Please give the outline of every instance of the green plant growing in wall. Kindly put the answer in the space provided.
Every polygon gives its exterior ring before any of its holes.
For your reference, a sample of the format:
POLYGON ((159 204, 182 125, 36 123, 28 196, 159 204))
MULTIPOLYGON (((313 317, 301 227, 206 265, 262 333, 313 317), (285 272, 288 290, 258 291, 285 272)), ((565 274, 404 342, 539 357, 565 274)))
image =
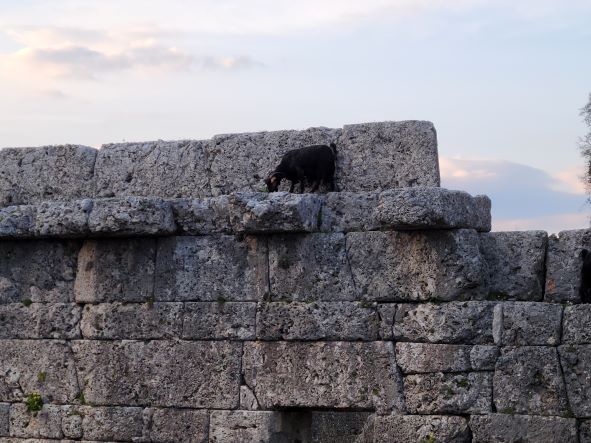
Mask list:
POLYGON ((429 433, 427 436, 422 439, 421 439, 419 443, 436 443, 436 439, 433 433, 429 433))
POLYGON ((40 383, 44 383, 46 379, 46 373, 42 371, 37 374, 37 378, 40 383))
POLYGON ((26 298, 22 300, 22 304, 26 307, 29 307, 32 303, 31 299, 27 298, 26 298))
POLYGON ((38 392, 34 392, 27 395, 25 400, 25 404, 28 411, 34 415, 36 415, 38 411, 42 409, 43 405, 43 401, 41 396, 38 392))

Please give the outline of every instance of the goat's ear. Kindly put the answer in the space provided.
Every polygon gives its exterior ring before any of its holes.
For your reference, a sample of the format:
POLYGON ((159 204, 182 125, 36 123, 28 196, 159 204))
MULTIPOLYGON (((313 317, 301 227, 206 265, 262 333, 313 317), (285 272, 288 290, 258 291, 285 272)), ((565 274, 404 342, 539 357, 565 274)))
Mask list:
POLYGON ((582 249, 580 253, 580 257, 583 259, 585 259, 589 253, 590 252, 586 249, 582 249))

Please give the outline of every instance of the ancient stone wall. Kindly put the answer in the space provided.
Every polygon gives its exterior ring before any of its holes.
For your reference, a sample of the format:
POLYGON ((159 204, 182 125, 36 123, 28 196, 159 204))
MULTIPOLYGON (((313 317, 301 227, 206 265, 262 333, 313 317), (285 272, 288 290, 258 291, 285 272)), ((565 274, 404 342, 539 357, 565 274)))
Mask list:
POLYGON ((435 132, 428 122, 358 124, 339 130, 319 129, 221 136, 205 142, 165 142, 105 146, 100 151, 73 146, 0 151, 0 375, 0 443, 64 441, 278 443, 371 442, 591 442, 591 310, 579 300, 580 250, 591 245, 591 231, 570 231, 549 238, 545 232, 490 233, 490 200, 439 188, 435 132), (256 192, 261 179, 289 146, 337 140, 340 193, 298 194, 256 192))

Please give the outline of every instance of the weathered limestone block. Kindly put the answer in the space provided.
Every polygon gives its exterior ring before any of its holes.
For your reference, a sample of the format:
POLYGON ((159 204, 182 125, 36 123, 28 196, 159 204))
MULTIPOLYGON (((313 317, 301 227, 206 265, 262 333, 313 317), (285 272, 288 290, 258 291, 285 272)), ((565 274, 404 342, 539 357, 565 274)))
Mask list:
POLYGON ((241 344, 222 341, 210 342, 160 341, 141 342, 133 341, 74 341, 72 345, 74 351, 78 373, 86 401, 94 405, 126 405, 130 406, 149 404, 153 406, 232 409, 238 407, 240 378, 240 354, 241 344))
POLYGON ((430 415, 420 416, 416 415, 412 416, 396 415, 391 416, 376 417, 375 422, 374 437, 376 442, 398 442, 403 443, 426 442, 449 443, 471 443, 471 438, 467 420, 463 417, 453 416, 430 415))
POLYGON ((473 372, 471 373, 460 373, 450 374, 438 373, 409 375, 404 378, 404 385, 406 406, 409 413, 418 414, 485 414, 490 412, 492 408, 491 398, 492 386, 492 374, 485 372, 473 372))
POLYGON ((35 392, 39 393, 45 403, 71 403, 79 393, 78 385, 72 352, 66 342, 51 340, 0 340, 0 401, 22 401, 28 395, 35 392))
POLYGON ((30 205, 17 205, 0 208, 0 238, 24 238, 34 236, 35 211, 36 211, 35 207, 30 205))
POLYGON ((322 443, 326 442, 337 443, 374 443, 373 432, 374 415, 367 412, 349 412, 315 411, 311 413, 311 443, 322 443))
POLYGON ((251 389, 245 385, 241 385, 240 388, 240 402, 239 409, 244 410, 259 410, 260 408, 258 402, 251 389))
POLYGON ((229 196, 230 207, 230 222, 235 232, 254 233, 308 232, 317 231, 322 220, 320 215, 322 200, 317 194, 296 194, 285 192, 263 193, 248 193, 240 192, 229 196))
POLYGON ((9 419, 10 403, 0 403, 0 437, 9 436, 9 419))
POLYGON ((189 302, 185 304, 182 335, 184 339, 202 340, 223 339, 254 340, 256 336, 255 331, 256 303, 252 302, 189 302))
POLYGON ((396 367, 393 345, 388 342, 340 342, 318 343, 282 342, 245 342, 243 364, 244 377, 247 385, 253 389, 260 405, 263 409, 296 407, 341 409, 345 408, 374 409, 381 414, 403 410, 401 378, 396 367))
POLYGON ((323 202, 318 219, 320 223, 319 229, 324 232, 342 232, 372 230, 377 229, 377 224, 374 213, 378 200, 379 192, 332 192, 328 193, 323 196, 323 202))
POLYGON ((368 232, 350 233, 346 234, 347 252, 357 289, 366 299, 385 301, 414 301, 436 299, 445 301, 472 298, 485 296, 487 273, 485 264, 478 249, 478 234, 472 230, 455 230, 450 231, 416 232, 368 232))
POLYGON ((94 201, 94 205, 90 214, 88 222, 91 233, 95 235, 135 236, 142 235, 164 235, 174 233, 176 229, 172 209, 170 203, 160 198, 128 197, 121 198, 98 199, 94 201))
POLYGON ((52 304, 34 303, 27 306, 22 303, 13 303, 4 305, 0 304, 0 339, 38 339, 43 338, 66 339, 80 338, 79 324, 81 316, 81 308, 73 303, 58 303, 52 304))
POLYGON ((591 417, 591 383, 588 381, 591 380, 591 345, 565 345, 559 347, 560 359, 566 384, 569 403, 573 414, 577 417, 591 417))
POLYGON ((257 339, 262 340, 353 340, 373 341, 378 339, 378 319, 375 305, 355 302, 314 302, 310 303, 296 302, 289 303, 281 302, 259 303, 257 315, 257 339))
POLYGON ((230 222, 230 217, 229 196, 220 196, 211 198, 197 199, 179 199, 170 201, 176 225, 180 233, 187 235, 201 235, 219 233, 228 233, 231 231, 230 222))
POLYGON ((579 429, 579 442, 577 443, 591 443, 591 420, 585 420, 580 422, 579 429))
POLYGON ((482 301, 476 302, 453 302, 441 304, 400 304, 397 309, 394 323, 393 332, 394 339, 398 341, 427 342, 432 343, 469 344, 493 344, 493 312, 495 303, 482 301))
POLYGON ((76 273, 77 259, 80 243, 72 241, 1 241, 0 246, 0 303, 27 302, 45 302, 49 303, 70 302, 74 300, 74 281, 76 273))
POLYGON ((144 428, 143 412, 143 408, 135 407, 79 407, 77 409, 84 419, 82 423, 84 439, 87 440, 112 441, 133 441, 142 437, 144 428))
POLYGON ((544 231, 524 231, 522 232, 498 232, 481 234, 481 251, 489 267, 490 273, 490 297, 496 299, 502 299, 536 301, 541 301, 543 296, 544 284, 546 250, 548 242, 548 234, 544 231))
POLYGON ((446 344, 414 343, 408 343, 400 342, 396 344, 396 358, 399 366, 404 374, 443 372, 466 372, 474 370, 494 370, 495 361, 498 353, 498 348, 491 346, 450 345, 446 344))
POLYGON ((556 304, 527 302, 505 302, 496 305, 493 332, 496 345, 508 346, 547 345, 556 345, 560 343, 562 322, 562 306, 556 304))
POLYGON ((302 235, 280 235, 269 237, 269 272, 272 300, 315 301, 344 301, 358 299, 347 257, 345 235, 341 233, 328 234, 321 233, 302 235))
POLYGON ((472 443, 552 443, 578 443, 576 420, 566 418, 499 414, 490 414, 488 415, 472 415, 470 419, 470 426, 473 436, 472 443))
POLYGON ((379 328, 379 335, 380 339, 385 340, 393 340, 393 329, 394 321, 398 305, 394 303, 385 303, 383 304, 378 304, 377 308, 379 321, 380 321, 379 328))
POLYGON ((546 287, 545 292, 545 301, 554 302, 580 302, 580 293, 581 273, 583 261, 581 254, 582 249, 591 250, 591 230, 587 229, 560 232, 558 236, 553 235, 549 237, 547 259, 546 287))
POLYGON ((43 405, 43 408, 35 414, 30 413, 27 409, 25 404, 21 403, 14 403, 10 409, 10 434, 12 437, 25 438, 39 438, 60 439, 64 438, 64 434, 62 430, 62 418, 64 414, 64 408, 60 406, 48 404, 43 405))
POLYGON ((556 348, 548 347, 533 347, 502 348, 502 353, 497 362, 493 382, 493 389, 494 401, 497 411, 509 414, 552 415, 564 415, 568 413, 568 407, 565 386, 556 348))
POLYGON ((208 437, 209 416, 208 411, 179 409, 154 409, 152 416, 150 438, 151 443, 167 443, 172 442, 195 443, 207 443, 208 437))
POLYGON ((13 205, 34 203, 46 200, 66 200, 90 197, 94 195, 92 180, 97 150, 93 148, 75 145, 64 145, 60 146, 47 146, 36 148, 13 148, 0 150, 0 207, 13 205))
POLYGON ((88 218, 95 202, 90 199, 77 200, 62 202, 49 201, 40 203, 35 206, 35 213, 34 230, 35 236, 42 237, 79 237, 89 233, 88 218))
POLYGON ((566 306, 564 309, 563 331, 562 340, 564 344, 591 344, 591 304, 582 304, 580 305, 566 306))
POLYGON ((424 121, 401 121, 345 125, 337 143, 337 189, 344 191, 367 191, 416 186, 440 186, 436 133, 432 123, 424 121))
MULTIPOLYGON (((283 155, 289 150, 316 144, 328 144, 336 140, 341 130, 324 128, 310 128, 302 131, 285 130, 281 131, 250 133, 217 135, 206 145, 209 168, 211 191, 214 196, 226 194, 238 191, 261 191, 267 188, 263 181, 268 175, 279 163, 283 155)), ((281 189, 287 189, 289 185, 283 184, 281 189)))
POLYGON ((95 177, 98 197, 121 197, 131 195, 135 196, 171 198, 204 197, 210 194, 209 180, 207 170, 207 155, 204 148, 207 142, 194 140, 166 141, 158 141, 139 143, 119 143, 103 145, 98 152, 95 177))
POLYGON ((198 237, 174 237, 158 240, 157 269, 155 295, 156 300, 165 301, 260 301, 268 291, 267 258, 267 246, 265 238, 247 237, 241 241, 233 236, 224 235, 198 237))
POLYGON ((142 303, 124 304, 118 303, 103 303, 95 305, 86 305, 83 310, 82 319, 80 326, 83 338, 92 339, 119 339, 144 340, 180 337, 182 326, 182 315, 183 307, 182 303, 142 303))
POLYGON ((61 426, 64 437, 74 439, 80 439, 84 436, 83 421, 83 417, 79 410, 79 406, 62 406, 63 410, 63 413, 61 421, 61 426))
POLYGON ((139 239, 113 239, 91 240, 85 241, 79 255, 78 266, 78 271, 75 283, 75 295, 77 303, 122 302, 144 302, 153 300, 154 292, 154 274, 156 250, 156 239, 141 238, 139 239))

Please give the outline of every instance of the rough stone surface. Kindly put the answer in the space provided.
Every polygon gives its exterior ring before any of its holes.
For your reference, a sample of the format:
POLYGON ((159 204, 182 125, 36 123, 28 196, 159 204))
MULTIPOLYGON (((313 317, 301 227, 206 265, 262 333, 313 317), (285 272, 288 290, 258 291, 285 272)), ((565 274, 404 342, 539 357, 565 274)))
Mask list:
POLYGON ((548 244, 546 281, 545 294, 545 300, 551 302, 580 302, 580 295, 579 293, 583 260, 581 256, 581 250, 586 249, 591 250, 591 229, 585 229, 583 230, 573 230, 560 232, 558 236, 550 236, 548 244))
POLYGON ((78 273, 75 284, 76 302, 81 303, 113 302, 117 301, 126 302, 144 302, 153 300, 154 292, 154 276, 156 245, 156 239, 134 239, 114 240, 86 240, 80 252, 78 263, 78 273))
POLYGON ((312 343, 290 342, 251 342, 244 345, 243 371, 246 383, 253 389, 262 409, 295 407, 343 409, 341 408, 374 409, 381 413, 401 410, 403 406, 401 379, 396 366, 393 345, 387 342, 367 342, 361 343, 349 342, 312 343))
POLYGON ((126 405, 130 406, 147 404, 164 407, 182 407, 231 409, 237 407, 239 402, 240 362, 240 343, 221 342, 152 341, 148 342, 126 341, 119 342, 91 341, 75 341, 72 345, 76 359, 76 366, 86 401, 94 405, 126 405))
POLYGON ((64 145, 60 146, 46 146, 38 148, 13 148, 0 150, 0 207, 22 204, 34 203, 46 200, 64 200, 85 198, 94 196, 92 179, 97 151, 90 147, 74 145, 64 145))
POLYGON ((152 443, 167 443, 172 442, 195 443, 206 443, 208 438, 209 415, 207 411, 189 410, 161 409, 155 409, 152 415, 150 438, 152 443))
POLYGON ((184 199, 170 200, 176 225, 180 233, 186 235, 201 235, 219 233, 228 233, 231 231, 229 209, 229 196, 220 196, 211 198, 197 199, 184 199))
POLYGON ((119 143, 103 145, 98 152, 95 177, 98 197, 121 197, 131 195, 149 197, 156 196, 166 198, 203 197, 210 195, 209 179, 207 169, 206 142, 193 140, 167 141, 158 141, 139 143, 119 143))
POLYGON ((470 426, 473 436, 472 443, 578 443, 576 420, 566 418, 497 414, 473 415, 470 419, 470 426))
POLYGON ((27 238, 34 235, 35 211, 36 211, 35 207, 30 205, 17 205, 0 208, 0 238, 27 238))
POLYGON ((35 218, 34 231, 36 236, 41 237, 58 237, 62 238, 75 237, 79 237, 89 233, 88 220, 95 201, 89 199, 62 202, 55 202, 51 201, 39 203, 35 208, 35 218))
POLYGON ((375 417, 375 442, 389 442, 412 443, 416 442, 459 443, 471 443, 471 438, 467 420, 463 417, 453 416, 428 415, 424 416, 410 416, 398 415, 400 416, 375 417))
POLYGON ((420 373, 445 372, 466 372, 474 370, 494 370, 495 359, 497 352, 497 348, 492 346, 477 346, 419 343, 407 343, 401 342, 396 344, 396 356, 397 362, 403 373, 407 374, 420 373))
POLYGON ((569 402, 573 414, 577 417, 591 417, 591 383, 588 381, 591 380, 591 345, 566 345, 559 347, 560 359, 566 384, 569 402))
POLYGON ((372 341, 378 339, 378 319, 375 305, 355 302, 317 302, 309 303, 295 302, 289 303, 277 302, 259 304, 257 315, 257 339, 262 340, 357 340, 372 341))
POLYGON ((397 307, 399 305, 392 303, 386 303, 384 304, 378 304, 377 310, 380 323, 379 326, 379 335, 380 339, 385 340, 393 340, 393 328, 397 307))
POLYGON ((296 194, 285 192, 275 192, 273 193, 238 193, 230 195, 229 199, 230 205, 230 222, 235 232, 254 233, 305 232, 313 232, 318 230, 322 220, 320 215, 322 200, 315 194, 296 194))
POLYGON ((591 420, 585 420, 581 422, 580 421, 579 430, 579 442, 577 443, 591 443, 591 420))
POLYGON ((481 234, 481 250, 490 269, 490 286, 489 297, 496 299, 539 301, 543 299, 546 249, 548 242, 548 234, 544 231, 526 231, 522 232, 500 232, 481 234))
POLYGON ((134 441, 141 438, 143 434, 144 425, 143 420, 143 409, 136 407, 81 407, 77 408, 83 417, 83 422, 84 438, 87 440, 112 441, 134 441))
POLYGON ((367 191, 416 186, 440 186, 436 133, 432 123, 423 121, 402 121, 400 122, 385 122, 348 125, 344 127, 337 143, 337 188, 341 191, 367 191))
POLYGON ((426 342, 431 343, 470 344, 493 344, 493 312, 495 304, 491 302, 452 302, 443 304, 399 304, 396 313, 393 330, 394 339, 398 341, 426 342))
POLYGON ((562 341, 566 344, 591 344, 591 304, 583 304, 581 305, 566 306, 564 309, 563 332, 562 341))
POLYGON ((372 230, 377 229, 377 223, 374 214, 378 202, 379 192, 329 192, 324 197, 319 218, 320 224, 320 230, 324 232, 342 232, 372 230))
POLYGON ((311 422, 311 443, 323 443, 327 442, 338 443, 373 443, 373 438, 372 431, 374 415, 366 412, 335 412, 329 411, 325 412, 320 411, 312 413, 311 422))
POLYGON ((491 411, 492 374, 484 372, 450 374, 438 373, 409 375, 404 378, 404 383, 406 406, 409 413, 418 414, 485 414, 491 411))
POLYGON ((62 425, 63 408, 55 405, 43 405, 43 408, 35 414, 28 412, 25 404, 19 403, 11 405, 10 414, 10 434, 12 437, 29 438, 39 438, 62 439, 64 436, 62 429, 62 425))
POLYGON ((80 326, 83 337, 90 339, 133 339, 142 340, 172 338, 180 336, 182 327, 182 315, 183 307, 182 303, 157 303, 138 304, 106 303, 94 305, 85 305, 80 326))
POLYGON ((74 280, 76 275, 77 257, 80 247, 80 243, 72 241, 0 241, 0 303, 27 302, 70 302, 74 300, 74 280))
MULTIPOLYGON (((312 128, 302 131, 295 131, 291 130, 266 132, 219 135, 215 136, 207 146, 208 165, 210 176, 211 194, 216 196, 238 191, 262 191, 266 188, 263 181, 276 167, 280 162, 282 156, 289 150, 316 144, 328 144, 336 141, 341 130, 324 128, 312 128)), ((284 182, 281 188, 285 190, 290 186, 284 182)), ((340 174, 337 168, 336 177, 340 174)), ((337 161, 339 155, 337 151, 337 161)))
POLYGON ((0 403, 0 437, 9 435, 9 418, 10 404, 6 403, 0 403))
POLYGON ((511 347, 502 349, 501 355, 498 359, 494 375, 493 387, 494 403, 498 412, 510 414, 553 415, 563 416, 568 413, 568 406, 565 386, 556 348, 546 347, 511 347))
POLYGON ((80 337, 79 323, 81 316, 81 307, 71 303, 58 303, 52 304, 34 303, 27 306, 22 303, 13 303, 4 305, 0 304, 0 339, 36 339, 40 338, 71 339, 80 337))
POLYGON ((89 217, 88 223, 91 233, 99 235, 133 236, 142 235, 164 235, 174 233, 176 229, 172 209, 170 203, 159 198, 127 197, 122 198, 100 199, 94 200, 94 205, 89 217))
POLYGON ((34 392, 38 392, 45 403, 71 403, 79 392, 73 356, 71 350, 66 342, 54 340, 0 340, 0 401, 8 402, 21 401, 28 395, 34 392))
POLYGON ((267 247, 265 238, 246 237, 241 242, 233 236, 225 235, 199 237, 175 237, 159 240, 157 259, 157 269, 155 295, 155 300, 168 301, 260 301, 268 291, 267 272, 267 247))
POLYGON ((244 410, 259 410, 260 408, 258 402, 251 389, 245 385, 241 385, 240 388, 240 404, 239 409, 244 410))
POLYGON ((554 304, 544 303, 516 302, 498 304, 495 308, 494 336, 496 344, 506 346, 549 345, 559 345, 561 337, 562 317, 562 306, 554 304))
POLYGON ((352 277, 347 257, 345 236, 341 233, 326 234, 280 235, 269 237, 269 274, 272 300, 313 301, 341 301, 352 300, 356 298, 355 284, 352 277))
POLYGON ((348 255, 356 287, 363 297, 374 300, 403 301, 414 301, 434 299, 449 301, 483 296, 486 289, 486 267, 478 249, 478 234, 472 230, 456 230, 454 231, 420 232, 370 232, 348 233, 346 237, 348 255))
POLYGON ((202 340, 207 339, 224 339, 251 340, 255 339, 255 329, 256 303, 246 302, 189 302, 185 304, 182 337, 186 339, 202 340))

